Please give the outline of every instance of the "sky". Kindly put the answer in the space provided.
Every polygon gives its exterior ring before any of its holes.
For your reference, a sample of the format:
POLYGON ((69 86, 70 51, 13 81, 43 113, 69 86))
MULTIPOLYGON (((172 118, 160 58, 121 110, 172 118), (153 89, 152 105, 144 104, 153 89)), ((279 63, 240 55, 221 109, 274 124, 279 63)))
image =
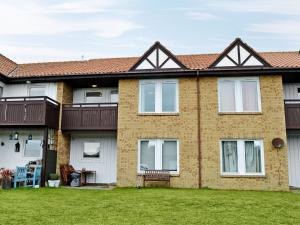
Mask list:
POLYGON ((300 47, 300 0, 294 0, 144 0, 9 0, 0 0, 0 53, 19 63, 48 61, 85 60, 96 58, 134 56, 141 56, 155 41, 159 41, 175 54, 194 54, 222 52, 236 37, 240 37, 244 41, 258 51, 298 51, 300 47))

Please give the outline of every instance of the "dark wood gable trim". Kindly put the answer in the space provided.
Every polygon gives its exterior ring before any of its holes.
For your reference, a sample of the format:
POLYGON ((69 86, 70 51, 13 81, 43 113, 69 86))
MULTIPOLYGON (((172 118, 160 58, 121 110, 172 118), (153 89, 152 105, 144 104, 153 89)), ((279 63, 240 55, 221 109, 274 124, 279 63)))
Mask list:
POLYGON ((238 68, 245 67, 273 67, 263 58, 252 48, 241 40, 240 38, 236 38, 218 57, 209 67, 210 68, 218 68, 222 69, 240 67, 238 68), (241 61, 240 48, 236 48, 238 49, 238 62, 237 62, 231 58, 228 54, 235 46, 240 46, 242 47, 250 53, 250 54, 245 60, 241 61), (251 56, 253 56, 263 65, 261 66, 250 66, 244 65, 251 56), (218 63, 225 57, 229 59, 235 66, 231 66, 217 67, 218 63))
MULTIPOLYGON (((172 70, 172 68, 161 68, 168 62, 166 61, 173 60, 180 68, 181 69, 187 69, 187 67, 181 62, 177 59, 175 55, 174 55, 165 47, 159 42, 157 41, 143 54, 135 64, 131 67, 129 71, 133 71, 137 70, 138 66, 145 60, 154 68, 152 69, 138 69, 138 71, 143 71, 143 70, 147 71, 152 70, 172 70), (159 63, 159 59, 158 50, 160 50, 168 56, 162 63, 158 64, 159 63), (157 50, 156 59, 156 64, 153 64, 148 58, 149 55, 156 50, 157 50)), ((178 70, 178 68, 174 68, 174 69, 178 70)))

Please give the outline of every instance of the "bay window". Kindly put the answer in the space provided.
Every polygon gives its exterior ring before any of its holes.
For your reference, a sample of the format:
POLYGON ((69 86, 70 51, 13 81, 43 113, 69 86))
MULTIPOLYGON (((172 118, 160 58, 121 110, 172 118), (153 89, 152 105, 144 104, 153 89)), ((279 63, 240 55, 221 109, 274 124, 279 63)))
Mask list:
POLYGON ((264 175, 264 158, 263 145, 261 140, 221 140, 221 173, 224 175, 264 175))
POLYGON ((139 151, 138 168, 138 172, 142 172, 146 170, 165 170, 173 172, 179 172, 178 157, 178 140, 168 139, 163 140, 161 139, 144 139, 139 141, 139 151))
POLYGON ((259 83, 259 79, 255 77, 253 78, 220 78, 218 82, 219 109, 219 112, 260 112, 261 110, 260 92, 259 83))
POLYGON ((177 80, 169 79, 163 80, 141 80, 140 83, 139 111, 139 112, 144 113, 171 113, 178 112, 178 84, 177 80))

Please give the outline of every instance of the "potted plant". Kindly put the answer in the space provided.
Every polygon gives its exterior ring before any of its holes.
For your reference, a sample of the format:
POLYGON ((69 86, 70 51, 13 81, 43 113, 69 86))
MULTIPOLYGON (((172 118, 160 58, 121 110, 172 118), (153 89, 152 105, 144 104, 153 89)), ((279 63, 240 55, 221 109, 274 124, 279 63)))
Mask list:
POLYGON ((52 173, 50 174, 49 175, 48 186, 51 187, 57 187, 55 188, 59 187, 60 182, 59 175, 55 174, 56 173, 52 173))
POLYGON ((2 189, 10 189, 11 187, 11 181, 13 172, 11 170, 7 169, 2 169, 0 172, 0 176, 2 185, 2 189))

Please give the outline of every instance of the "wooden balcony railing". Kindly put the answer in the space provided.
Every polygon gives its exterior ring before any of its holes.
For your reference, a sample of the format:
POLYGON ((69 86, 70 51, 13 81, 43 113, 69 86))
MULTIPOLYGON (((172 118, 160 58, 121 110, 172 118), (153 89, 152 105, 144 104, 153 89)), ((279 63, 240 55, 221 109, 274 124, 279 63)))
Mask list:
POLYGON ((300 100, 286 100, 284 101, 285 105, 285 115, 286 125, 286 129, 300 129, 300 100))
POLYGON ((58 128, 59 112, 60 104, 54 100, 48 97, 44 96, 36 96, 34 97, 6 97, 0 98, 0 127, 23 126, 47 126, 50 128, 58 128))
POLYGON ((117 129, 118 103, 83 103, 81 104, 64 104, 62 110, 62 130, 65 131, 85 131, 83 130, 99 131, 103 130, 108 131, 114 131, 117 129))

